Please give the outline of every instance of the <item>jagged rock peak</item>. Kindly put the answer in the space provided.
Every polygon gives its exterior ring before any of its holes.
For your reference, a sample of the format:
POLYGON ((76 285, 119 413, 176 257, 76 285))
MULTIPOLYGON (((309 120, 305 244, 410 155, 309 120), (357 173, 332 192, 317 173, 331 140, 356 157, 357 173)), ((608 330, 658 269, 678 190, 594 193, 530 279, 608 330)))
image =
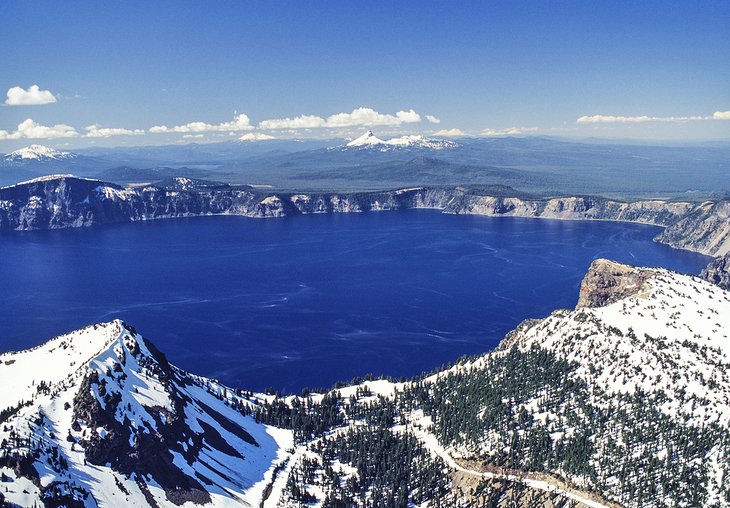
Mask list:
POLYGON ((260 481, 275 468, 281 450, 292 442, 288 434, 273 434, 246 414, 247 400, 214 381, 190 374, 169 364, 164 354, 128 324, 118 320, 91 326, 53 339, 33 349, 0 355, 0 458, 0 470, 11 478, 11 487, 2 494, 11 505, 30 506, 41 502, 47 506, 93 506, 141 506, 178 506, 188 502, 216 506, 259 505, 266 482, 260 481))
POLYGON ((591 265, 581 284, 577 308, 588 307, 593 308, 602 307, 636 294, 640 292, 645 281, 651 277, 651 271, 634 267, 605 259, 596 259, 591 265))
POLYGON ((725 289, 730 289, 730 254, 726 254, 725 256, 713 259, 701 273, 700 277, 725 289))

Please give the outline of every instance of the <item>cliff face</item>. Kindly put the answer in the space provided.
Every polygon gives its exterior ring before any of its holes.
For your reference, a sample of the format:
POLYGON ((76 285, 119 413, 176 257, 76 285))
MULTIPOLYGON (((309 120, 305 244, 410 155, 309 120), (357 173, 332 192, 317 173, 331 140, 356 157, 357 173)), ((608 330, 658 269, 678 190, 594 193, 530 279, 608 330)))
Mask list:
POLYGON ((658 241, 679 248, 693 250, 713 256, 721 256, 730 253, 730 201, 725 200, 714 203, 710 202, 704 203, 692 209, 683 217, 675 222, 658 237, 658 241))
POLYGON ((548 199, 528 199, 519 197, 510 189, 486 196, 468 188, 417 188, 365 193, 273 193, 242 186, 212 185, 179 178, 168 184, 127 188, 99 181, 60 176, 40 179, 0 189, 0 229, 21 230, 75 227, 150 219, 220 214, 263 218, 315 213, 337 213, 422 208, 439 209, 446 213, 581 220, 608 220, 634 222, 668 227, 656 240, 672 246, 715 256, 730 251, 730 202, 708 203, 698 206, 689 203, 651 200, 627 203, 594 197, 571 197, 548 199))
POLYGON ((730 254, 727 254, 723 257, 717 258, 710 262, 700 275, 700 277, 725 289, 730 289, 730 254))
POLYGON ((635 268, 608 260, 598 259, 593 262, 582 282, 577 307, 599 308, 640 293, 645 282, 652 274, 648 271, 635 268))

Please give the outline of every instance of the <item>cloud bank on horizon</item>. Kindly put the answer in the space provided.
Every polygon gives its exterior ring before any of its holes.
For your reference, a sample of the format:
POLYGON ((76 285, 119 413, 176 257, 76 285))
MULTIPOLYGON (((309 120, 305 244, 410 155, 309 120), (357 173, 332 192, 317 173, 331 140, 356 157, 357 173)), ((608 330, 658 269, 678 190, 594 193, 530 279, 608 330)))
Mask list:
POLYGON ((659 122, 683 122, 717 120, 730 120, 730 111, 715 111, 712 115, 674 116, 650 116, 646 115, 634 116, 610 115, 597 114, 588 116, 589 115, 582 116, 577 119, 577 123, 589 124, 612 123, 636 123, 659 122))
POLYGON ((559 9, 537 2, 439 2, 427 0, 414 9, 410 4, 373 0, 366 9, 348 2, 204 2, 180 0, 174 10, 164 3, 130 0, 103 5, 81 0, 23 2, 0 2, 0 16, 11 21, 0 32, 0 140, 5 150, 25 139, 73 139, 80 145, 122 143, 163 144, 192 139, 204 142, 245 137, 248 142, 276 138, 349 138, 371 128, 383 135, 468 136, 517 136, 596 137, 644 140, 730 140, 730 71, 729 2, 676 0, 668 7, 665 0, 598 2, 567 2, 559 9))
MULTIPOLYGON (((284 132, 285 138, 306 135, 318 130, 323 131, 331 137, 356 132, 352 129, 368 128, 381 126, 398 129, 423 123, 440 124, 440 118, 430 114, 422 115, 411 109, 402 109, 393 114, 379 112, 369 107, 358 107, 349 112, 342 112, 324 116, 303 114, 298 116, 262 120, 255 125, 246 113, 236 113, 231 120, 218 123, 195 121, 173 126, 155 125, 146 130, 140 128, 104 127, 96 123, 85 127, 82 132, 70 125, 63 123, 43 125, 29 118, 19 123, 14 131, 0 129, 0 140, 79 138, 108 138, 116 136, 142 136, 146 134, 183 134, 182 139, 203 139, 207 133, 225 133, 229 135, 244 132, 238 139, 244 141, 265 141, 279 138, 274 134, 284 132)), ((716 111, 710 115, 675 116, 625 115, 585 115, 577 118, 576 124, 615 124, 676 123, 730 120, 730 111, 716 111)), ((481 136, 488 137, 522 136, 542 133, 541 128, 512 126, 501 128, 488 127, 474 133, 457 127, 445 128, 427 132, 433 136, 450 137, 481 136)), ((26 89, 19 86, 8 89, 6 104, 16 106, 34 106, 57 103, 56 96, 47 90, 42 90, 35 84, 26 89)))
POLYGON ((91 125, 84 128, 86 132, 82 134, 73 127, 66 124, 42 125, 29 118, 18 124, 15 131, 0 130, 0 140, 43 139, 49 140, 61 138, 106 138, 114 136, 136 136, 143 135, 145 131, 141 129, 111 128, 105 128, 97 124, 91 125))

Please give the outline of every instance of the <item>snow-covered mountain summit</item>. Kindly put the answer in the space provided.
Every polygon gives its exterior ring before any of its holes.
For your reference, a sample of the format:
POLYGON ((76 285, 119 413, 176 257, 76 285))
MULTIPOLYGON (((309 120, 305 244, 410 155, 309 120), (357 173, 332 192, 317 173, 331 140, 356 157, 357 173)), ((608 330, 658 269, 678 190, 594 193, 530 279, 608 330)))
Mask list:
POLYGON ((458 144, 452 141, 441 139, 435 139, 429 138, 419 135, 406 135, 385 141, 387 145, 398 147, 405 147, 422 148, 438 150, 458 147, 458 144))
POLYGON ((375 148, 381 151, 402 148, 409 148, 437 150, 458 147, 457 143, 451 141, 439 139, 432 139, 419 135, 407 135, 387 140, 383 140, 374 135, 373 131, 369 130, 359 137, 347 143, 344 148, 375 148))
POLYGON ((34 349, 0 355, 0 441, 2 445, 0 471, 12 480, 4 494, 6 501, 29 507, 39 500, 54 506, 171 506, 191 502, 216 506, 258 503, 291 439, 286 431, 271 431, 238 410, 249 402, 214 381, 194 376, 169 364, 165 356, 131 327, 119 320, 89 327, 56 338, 34 349))
POLYGON ((350 141, 345 145, 348 147, 360 147, 378 145, 385 145, 385 141, 382 140, 374 135, 374 133, 370 130, 369 130, 357 138, 350 141))
POLYGON ((27 147, 13 151, 3 156, 3 161, 10 163, 19 163, 35 161, 35 162, 52 161, 59 161, 77 158, 77 155, 71 152, 60 151, 42 145, 34 144, 27 147))

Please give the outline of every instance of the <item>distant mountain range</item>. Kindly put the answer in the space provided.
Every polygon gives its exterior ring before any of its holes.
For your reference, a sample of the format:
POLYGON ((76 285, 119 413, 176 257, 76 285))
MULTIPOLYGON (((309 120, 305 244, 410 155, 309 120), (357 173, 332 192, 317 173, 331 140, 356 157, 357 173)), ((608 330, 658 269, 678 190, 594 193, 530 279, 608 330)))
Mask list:
POLYGON ((458 144, 452 141, 436 139, 431 139, 418 135, 408 135, 391 139, 384 141, 376 137, 371 130, 369 130, 361 136, 347 143, 344 148, 366 148, 377 149, 381 151, 409 148, 437 150, 452 148, 459 146, 458 144))
POLYGON ((703 280, 661 269, 637 268, 596 259, 583 281, 577 308, 554 311, 548 318, 525 321, 505 337, 497 350, 408 381, 363 379, 322 393, 303 392, 300 397, 253 393, 181 370, 131 325, 118 320, 94 325, 62 335, 32 349, 0 354, 0 502, 15 506, 90 507, 101 506, 188 506, 325 507, 455 506, 615 508, 730 506, 730 342, 730 292, 703 280))
POLYGON ((232 141, 217 143, 143 147, 95 148, 65 152, 35 145, 0 157, 0 186, 53 173, 72 173, 84 177, 101 179, 121 184, 147 183, 175 176, 209 179, 235 184, 267 185, 278 189, 310 191, 350 191, 379 190, 402 186, 433 185, 508 185, 525 192, 550 196, 591 194, 623 199, 664 198, 700 200, 730 195, 730 146, 645 146, 598 143, 594 144, 536 137, 522 138, 461 138, 453 141, 416 136, 404 136, 383 140, 370 131, 344 145, 341 140, 269 140, 264 142, 232 141))

